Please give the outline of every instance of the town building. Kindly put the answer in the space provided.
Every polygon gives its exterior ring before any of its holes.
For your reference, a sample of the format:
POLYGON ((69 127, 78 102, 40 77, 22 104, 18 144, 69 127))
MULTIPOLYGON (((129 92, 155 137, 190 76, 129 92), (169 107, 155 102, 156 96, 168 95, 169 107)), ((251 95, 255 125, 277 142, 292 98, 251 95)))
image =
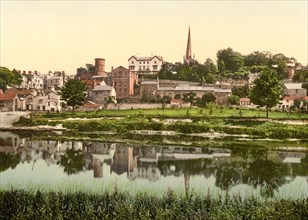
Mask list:
POLYGON ((51 72, 49 72, 45 77, 45 81, 44 79, 45 84, 44 85, 44 89, 49 90, 55 90, 59 88, 63 87, 66 80, 66 75, 64 71, 57 71, 53 73, 51 72))
POLYGON ((160 70, 163 64, 163 58, 160 56, 158 56, 154 55, 156 56, 147 57, 143 57, 133 56, 128 59, 129 70, 138 74, 138 75, 143 74, 157 74, 160 70))
POLYGON ((140 89, 141 93, 140 94, 142 99, 152 99, 165 97, 169 97, 172 99, 180 99, 184 98, 184 95, 191 93, 195 93, 195 98, 202 98, 202 96, 206 93, 212 93, 215 95, 217 104, 227 104, 227 98, 231 93, 231 89, 225 88, 220 88, 216 86, 202 86, 186 84, 175 84, 172 86, 161 86, 159 82, 160 81, 142 81, 140 85, 140 89))
POLYGON ((115 101, 116 99, 116 93, 115 88, 111 86, 107 86, 103 81, 100 85, 96 85, 92 91, 90 92, 89 99, 95 103, 101 105, 106 104, 111 101, 115 101))
POLYGON ((127 99, 133 96, 134 96, 134 87, 138 80, 138 75, 133 72, 122 66, 120 66, 112 70, 111 75, 113 83, 114 88, 115 88, 117 99, 127 99))
POLYGON ((33 71, 22 71, 24 72, 18 71, 21 74, 22 78, 22 82, 18 87, 18 88, 35 89, 44 89, 44 76, 36 71, 32 72, 33 71))
POLYGON ((285 96, 292 96, 303 97, 307 95, 307 90, 304 88, 302 88, 302 83, 285 83, 283 86, 283 92, 285 96))

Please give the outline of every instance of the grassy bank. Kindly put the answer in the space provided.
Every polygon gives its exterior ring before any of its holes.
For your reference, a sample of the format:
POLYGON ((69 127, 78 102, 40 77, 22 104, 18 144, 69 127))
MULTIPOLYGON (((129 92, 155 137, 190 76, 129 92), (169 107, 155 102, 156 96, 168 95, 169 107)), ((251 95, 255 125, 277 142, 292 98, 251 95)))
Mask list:
POLYGON ((251 137, 273 138, 284 139, 292 138, 305 139, 308 137, 308 125, 292 124, 290 121, 308 120, 308 115, 294 114, 276 112, 272 112, 269 119, 263 118, 264 111, 258 110, 254 110, 214 108, 190 108, 188 109, 179 109, 131 110, 104 110, 88 112, 78 112, 75 114, 65 112, 61 113, 53 113, 45 114, 33 113, 30 118, 21 117, 19 121, 14 126, 34 126, 47 125, 52 126, 61 125, 65 128, 71 130, 73 136, 83 133, 110 132, 118 135, 129 136, 131 131, 142 131, 146 130, 157 131, 172 131, 182 135, 193 134, 208 133, 212 134, 216 133, 224 135, 247 135, 251 137))
POLYGON ((214 199, 210 196, 201 197, 193 194, 186 196, 177 196, 171 191, 164 196, 160 198, 143 194, 132 196, 127 193, 115 191, 111 193, 105 192, 98 195, 94 195, 83 193, 42 192, 38 191, 34 192, 24 191, 13 190, 9 191, 0 191, 0 219, 229 219, 279 219, 283 219, 287 220, 292 219, 307 219, 308 215, 308 199, 288 200, 278 199, 271 201, 262 201, 253 197, 244 200, 238 196, 231 197, 227 195, 223 198, 214 199))

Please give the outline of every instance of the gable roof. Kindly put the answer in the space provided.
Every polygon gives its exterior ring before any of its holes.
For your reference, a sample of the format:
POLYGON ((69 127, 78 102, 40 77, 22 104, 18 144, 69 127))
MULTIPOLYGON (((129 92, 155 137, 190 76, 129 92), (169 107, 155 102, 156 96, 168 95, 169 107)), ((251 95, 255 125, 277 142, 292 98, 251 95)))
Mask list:
POLYGON ((24 89, 19 90, 17 89, 10 89, 5 92, 6 93, 0 94, 0 100, 3 101, 10 101, 15 100, 13 99, 17 96, 15 95, 21 96, 25 96, 31 94, 32 94, 32 90, 24 89))
POLYGON ((288 89, 305 89, 303 88, 302 87, 302 83, 287 83, 283 85, 288 89))

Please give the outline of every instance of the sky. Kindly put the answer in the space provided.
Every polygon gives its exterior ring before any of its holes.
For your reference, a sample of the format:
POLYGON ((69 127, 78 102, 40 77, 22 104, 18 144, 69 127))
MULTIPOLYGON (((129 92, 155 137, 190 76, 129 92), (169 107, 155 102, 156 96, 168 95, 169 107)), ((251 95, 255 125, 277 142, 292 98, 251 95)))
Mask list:
POLYGON ((91 1, 87 0, 69 1, 32 1, 0 0, 0 32, 0 65, 8 68, 29 71, 37 71, 43 73, 58 71, 64 71, 69 74, 75 74, 77 68, 84 67, 87 63, 94 64, 94 58, 105 58, 105 69, 108 73, 112 67, 124 66, 128 67, 128 60, 132 55, 143 56, 159 55, 167 62, 182 62, 186 47, 189 26, 191 30, 191 38, 192 52, 199 63, 204 63, 208 57, 216 61, 217 51, 229 47, 243 55, 247 55, 255 51, 269 51, 274 54, 281 53, 288 57, 293 57, 304 65, 308 65, 308 47, 307 43, 308 25, 308 1, 281 0, 241 1, 237 0, 229 1, 201 1, 165 1, 91 1))

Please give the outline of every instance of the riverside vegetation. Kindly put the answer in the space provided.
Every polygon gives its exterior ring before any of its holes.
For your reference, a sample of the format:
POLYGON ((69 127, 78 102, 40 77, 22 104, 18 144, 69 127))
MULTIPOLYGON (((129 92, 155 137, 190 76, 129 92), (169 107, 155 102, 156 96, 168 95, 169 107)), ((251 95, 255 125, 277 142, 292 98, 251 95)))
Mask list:
POLYGON ((214 107, 206 108, 168 109, 142 110, 102 110, 90 112, 80 112, 73 114, 65 112, 61 113, 48 113, 46 114, 34 113, 28 118, 22 117, 14 126, 35 126, 46 125, 53 126, 60 125, 70 131, 69 137, 88 134, 93 135, 93 133, 106 132, 130 138, 133 138, 132 131, 139 135, 140 131, 167 131, 183 135, 197 136, 203 133, 208 133, 212 136, 219 135, 224 137, 238 135, 245 135, 250 137, 287 139, 288 138, 306 139, 308 136, 308 124, 293 124, 291 121, 308 120, 308 114, 277 112, 271 112, 270 118, 265 118, 265 111, 258 110, 233 109, 214 107))
POLYGON ((241 219, 292 220, 307 219, 308 215, 308 199, 288 200, 281 199, 260 201, 258 198, 252 197, 244 200, 239 196, 231 196, 227 194, 223 197, 216 198, 212 198, 210 194, 204 197, 193 194, 186 196, 177 195, 172 191, 167 192, 162 198, 141 194, 133 196, 126 192, 120 192, 115 189, 113 192, 106 192, 94 195, 81 192, 75 193, 50 192, 14 190, 6 191, 0 191, 0 219, 229 219, 241 219))

